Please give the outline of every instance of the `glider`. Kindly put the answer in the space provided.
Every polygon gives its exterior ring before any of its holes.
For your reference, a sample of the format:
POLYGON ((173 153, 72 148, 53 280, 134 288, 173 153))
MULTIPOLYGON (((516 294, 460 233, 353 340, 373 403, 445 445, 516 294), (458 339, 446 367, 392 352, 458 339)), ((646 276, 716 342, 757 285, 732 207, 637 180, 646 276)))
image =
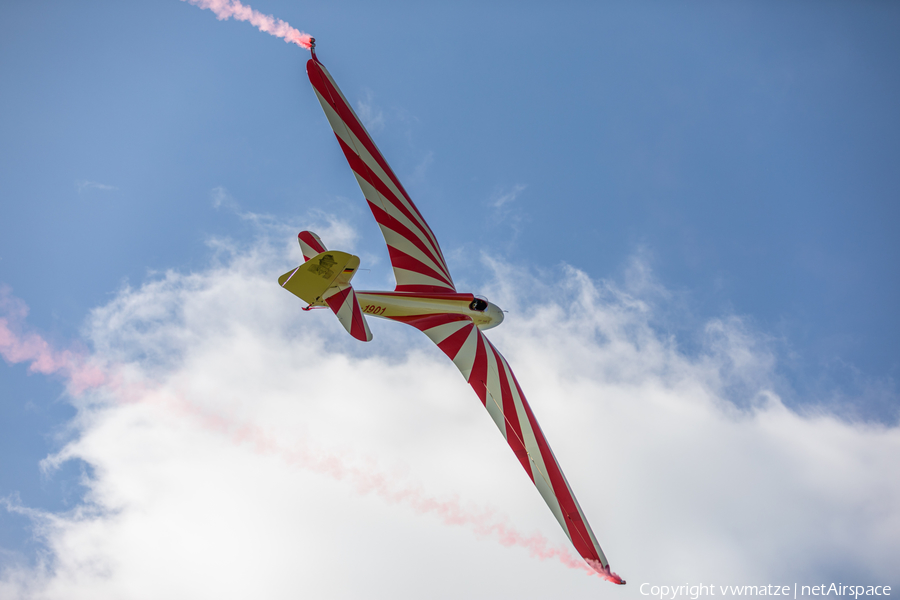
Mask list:
POLYGON ((279 284, 308 303, 306 309, 328 306, 351 336, 364 342, 373 339, 365 316, 379 317, 412 325, 431 339, 454 363, 475 392, 579 554, 600 575, 620 585, 626 582, 610 571, 609 564, 539 426, 508 363, 482 332, 503 322, 503 313, 499 307, 472 293, 461 293, 456 289, 436 237, 424 219, 316 53, 313 45, 306 73, 384 237, 396 280, 395 291, 356 291, 350 283, 359 266, 359 258, 348 253, 328 250, 317 235, 307 230, 297 236, 306 262, 278 278, 279 284))

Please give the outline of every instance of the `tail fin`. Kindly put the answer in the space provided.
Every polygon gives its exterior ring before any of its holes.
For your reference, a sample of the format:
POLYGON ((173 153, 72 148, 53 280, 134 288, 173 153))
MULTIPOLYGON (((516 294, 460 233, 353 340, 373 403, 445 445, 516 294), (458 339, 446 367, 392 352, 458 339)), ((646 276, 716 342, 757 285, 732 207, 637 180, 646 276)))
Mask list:
POLYGON ((303 231, 298 234, 298 239, 305 261, 308 261, 312 258, 327 250, 318 235, 310 231, 303 231))
POLYGON ((305 264, 282 275, 278 280, 280 285, 305 301, 311 306, 329 306, 347 331, 355 338, 364 341, 370 341, 372 336, 350 281, 355 274, 359 263, 359 258, 344 252, 326 250, 319 237, 312 232, 304 231, 297 236, 305 258, 305 264))

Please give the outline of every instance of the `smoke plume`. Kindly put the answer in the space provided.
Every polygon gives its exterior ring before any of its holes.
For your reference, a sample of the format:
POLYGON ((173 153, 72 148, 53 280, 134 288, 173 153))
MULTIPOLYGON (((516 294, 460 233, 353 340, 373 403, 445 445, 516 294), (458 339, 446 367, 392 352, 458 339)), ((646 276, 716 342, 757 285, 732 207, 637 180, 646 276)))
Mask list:
POLYGON ((241 21, 247 21, 262 31, 283 39, 288 43, 293 43, 310 50, 312 41, 311 36, 292 27, 287 23, 270 15, 265 15, 243 4, 237 0, 183 0, 201 8, 211 10, 219 20, 225 20, 231 18, 241 21))

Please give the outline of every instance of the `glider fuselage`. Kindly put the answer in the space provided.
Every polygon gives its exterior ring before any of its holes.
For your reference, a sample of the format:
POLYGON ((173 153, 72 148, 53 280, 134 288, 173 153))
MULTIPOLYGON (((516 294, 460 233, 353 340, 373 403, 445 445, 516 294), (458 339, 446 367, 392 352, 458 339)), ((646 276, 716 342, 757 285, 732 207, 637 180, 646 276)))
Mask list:
POLYGON ((356 291, 357 296, 362 312, 367 315, 403 322, 411 318, 432 314, 457 314, 470 318, 479 329, 483 330, 495 327, 503 321, 503 312, 499 307, 470 293, 431 293, 409 292, 367 291, 356 291))

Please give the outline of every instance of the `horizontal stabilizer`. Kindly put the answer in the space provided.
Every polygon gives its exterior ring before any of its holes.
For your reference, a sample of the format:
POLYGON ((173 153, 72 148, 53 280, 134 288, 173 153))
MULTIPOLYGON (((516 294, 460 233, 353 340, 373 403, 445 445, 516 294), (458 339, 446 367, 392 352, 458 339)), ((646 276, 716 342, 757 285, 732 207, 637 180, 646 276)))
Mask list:
POLYGON ((336 288, 332 287, 328 290, 325 300, 346 330, 355 338, 361 341, 371 341, 373 336, 368 327, 367 322, 359 304, 356 294, 351 285, 343 284, 336 288))
POLYGON ((359 265, 359 258, 348 253, 337 251, 325 251, 308 260, 292 271, 284 274, 277 280, 281 286, 302 299, 310 305, 325 306, 324 298, 329 288, 343 284, 349 284, 359 265))

